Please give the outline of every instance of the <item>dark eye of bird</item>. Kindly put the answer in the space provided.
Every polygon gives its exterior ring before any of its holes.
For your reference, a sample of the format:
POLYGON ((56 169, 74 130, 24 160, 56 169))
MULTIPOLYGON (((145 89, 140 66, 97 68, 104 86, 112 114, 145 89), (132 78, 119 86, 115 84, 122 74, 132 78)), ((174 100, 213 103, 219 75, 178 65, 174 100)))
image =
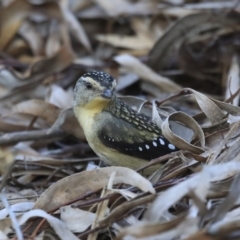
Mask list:
POLYGON ((86 88, 88 89, 92 89, 92 84, 88 82, 86 84, 86 88))

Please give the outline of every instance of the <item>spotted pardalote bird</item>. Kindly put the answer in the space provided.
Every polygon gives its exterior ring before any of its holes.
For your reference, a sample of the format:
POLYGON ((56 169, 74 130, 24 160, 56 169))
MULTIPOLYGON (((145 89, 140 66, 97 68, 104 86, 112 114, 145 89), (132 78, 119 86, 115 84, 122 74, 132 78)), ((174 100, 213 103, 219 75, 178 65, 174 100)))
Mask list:
POLYGON ((146 116, 137 112, 117 98, 115 90, 116 84, 116 80, 111 76, 103 72, 94 71, 84 74, 77 82, 74 91, 74 112, 78 120, 84 131, 87 140, 90 146, 97 155, 106 163, 110 165, 125 166, 135 169, 145 164, 150 160, 177 150, 175 146, 168 141, 163 137, 160 129, 146 116))

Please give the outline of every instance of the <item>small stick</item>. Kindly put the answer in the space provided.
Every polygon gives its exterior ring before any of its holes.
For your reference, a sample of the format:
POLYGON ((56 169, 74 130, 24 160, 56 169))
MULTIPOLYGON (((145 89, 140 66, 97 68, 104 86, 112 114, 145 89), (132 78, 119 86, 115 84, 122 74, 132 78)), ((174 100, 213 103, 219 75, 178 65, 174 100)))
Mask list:
POLYGON ((42 130, 24 131, 8 133, 4 134, 1 136, 0 137, 0 146, 6 145, 9 144, 14 144, 21 141, 42 140, 47 139, 62 138, 68 135, 62 131, 58 130, 55 130, 55 131, 48 134, 49 129, 44 129, 42 130))

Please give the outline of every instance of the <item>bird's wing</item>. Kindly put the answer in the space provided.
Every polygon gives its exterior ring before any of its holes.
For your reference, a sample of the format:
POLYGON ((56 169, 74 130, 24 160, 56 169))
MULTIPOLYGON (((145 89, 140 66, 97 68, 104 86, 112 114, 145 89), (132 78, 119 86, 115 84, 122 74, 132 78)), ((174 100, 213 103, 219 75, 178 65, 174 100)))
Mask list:
POLYGON ((109 148, 116 150, 118 152, 138 158, 146 160, 150 160, 177 150, 177 148, 166 140, 161 134, 161 130, 155 125, 151 122, 146 119, 141 120, 142 116, 138 114, 135 117, 133 115, 129 123, 129 119, 120 118, 116 116, 112 115, 106 119, 104 123, 97 133, 100 140, 102 144, 109 148), (139 120, 134 120, 136 118, 139 120))

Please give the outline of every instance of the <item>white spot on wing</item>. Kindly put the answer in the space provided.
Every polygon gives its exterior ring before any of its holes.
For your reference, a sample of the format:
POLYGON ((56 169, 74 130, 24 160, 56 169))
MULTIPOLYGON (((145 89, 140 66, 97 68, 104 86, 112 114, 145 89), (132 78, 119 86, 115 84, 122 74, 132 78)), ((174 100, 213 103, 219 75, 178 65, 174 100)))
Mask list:
POLYGON ((148 149, 150 148, 149 145, 146 144, 145 146, 147 150, 148 149))
POLYGON ((175 146, 171 144, 168 144, 168 148, 172 150, 175 150, 175 146))
POLYGON ((157 147, 157 143, 153 141, 152 144, 153 142, 153 146, 157 147))
POLYGON ((160 138, 159 137, 160 144, 163 145, 165 144, 164 140, 160 138))
POLYGON ((144 150, 140 147, 138 148, 140 152, 141 151, 144 150))

